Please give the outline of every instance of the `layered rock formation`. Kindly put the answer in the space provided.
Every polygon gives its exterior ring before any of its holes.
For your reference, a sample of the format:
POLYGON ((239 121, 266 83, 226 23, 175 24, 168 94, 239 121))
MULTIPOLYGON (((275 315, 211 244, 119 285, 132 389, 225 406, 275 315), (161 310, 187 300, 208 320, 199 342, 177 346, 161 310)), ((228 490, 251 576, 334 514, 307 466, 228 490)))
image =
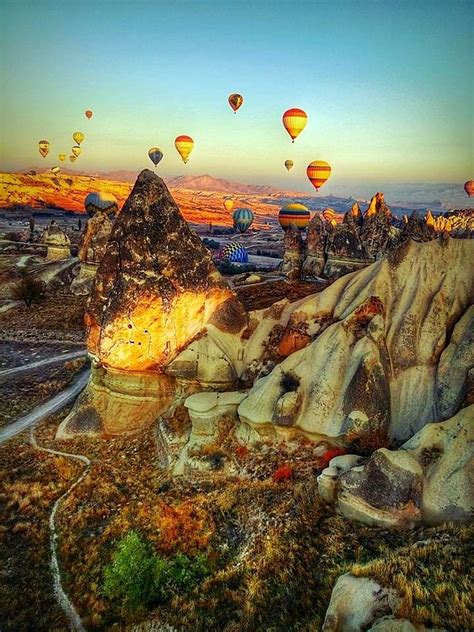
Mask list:
POLYGON ((303 260, 303 255, 304 247, 301 233, 295 225, 291 224, 285 232, 283 241, 284 247, 284 253, 281 270, 282 274, 290 281, 295 281, 300 279, 301 275, 303 260))
POLYGON ((306 251, 302 269, 302 273, 303 277, 318 277, 322 274, 326 260, 326 241, 327 237, 324 223, 318 214, 315 214, 311 220, 307 228, 306 251))
POLYGON ((249 325, 236 334, 223 334, 211 325, 205 335, 188 346, 167 369, 172 374, 208 383, 222 383, 229 389, 234 375, 234 385, 254 384, 238 410, 241 422, 240 435, 248 439, 260 436, 288 437, 300 432, 311 438, 326 437, 368 452, 389 442, 406 440, 430 421, 439 421, 442 410, 453 410, 460 405, 470 379, 469 357, 465 356, 466 314, 474 293, 474 283, 468 263, 474 261, 473 241, 448 238, 424 243, 407 242, 383 259, 358 272, 343 277, 319 294, 291 304, 284 301, 250 315, 249 325), (451 373, 445 368, 459 356, 459 371, 451 373), (454 326, 457 334, 449 341, 454 326))
POLYGON ((141 173, 112 230, 93 285, 86 313, 87 345, 94 362, 92 377, 88 387, 69 417, 63 422, 59 435, 65 437, 74 432, 104 430, 111 433, 136 430, 150 422, 174 401, 175 391, 174 381, 163 375, 163 370, 190 341, 200 335, 208 323, 225 336, 240 330, 247 324, 246 314, 233 293, 212 264, 210 255, 200 240, 189 228, 163 181, 150 171, 146 170, 141 173))
POLYGON ((45 229, 43 231, 40 237, 40 241, 47 246, 47 260, 59 260, 67 258, 71 256, 70 247, 70 239, 64 230, 60 228, 60 227, 55 220, 51 220, 50 225, 45 229))

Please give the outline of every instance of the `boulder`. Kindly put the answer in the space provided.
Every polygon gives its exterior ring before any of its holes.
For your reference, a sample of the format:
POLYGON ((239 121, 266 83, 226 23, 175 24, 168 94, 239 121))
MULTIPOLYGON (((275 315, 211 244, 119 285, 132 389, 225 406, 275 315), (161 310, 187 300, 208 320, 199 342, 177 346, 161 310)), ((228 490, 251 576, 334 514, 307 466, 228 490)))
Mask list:
POLYGON ((422 521, 428 525, 439 524, 446 521, 469 521, 474 507, 474 501, 471 491, 472 487, 470 479, 474 460, 473 440, 474 436, 474 405, 462 410, 451 419, 440 423, 429 423, 396 451, 381 449, 375 452, 364 467, 357 467, 342 475, 339 481, 338 507, 346 517, 376 526, 411 527, 416 522, 422 521))

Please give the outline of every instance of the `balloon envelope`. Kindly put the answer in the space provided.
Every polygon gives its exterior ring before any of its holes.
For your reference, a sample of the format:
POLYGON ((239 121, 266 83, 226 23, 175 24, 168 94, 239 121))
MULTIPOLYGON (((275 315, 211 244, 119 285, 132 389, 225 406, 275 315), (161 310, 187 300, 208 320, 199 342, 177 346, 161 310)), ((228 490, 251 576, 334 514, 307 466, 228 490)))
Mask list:
POLYGON ((229 212, 233 209, 234 203, 234 201, 230 198, 226 198, 223 203, 225 209, 229 212))
POLYGON ((93 114, 93 111, 91 110, 87 110, 85 111, 85 115, 88 119, 92 118, 93 114))
POLYGON ((60 161, 64 161, 66 158, 66 154, 60 154, 59 153, 58 158, 60 161))
POLYGON ((70 162, 72 162, 72 163, 76 161, 77 157, 74 155, 70 155, 69 158, 70 162))
POLYGON ((77 143, 75 144, 80 145, 84 139, 85 137, 83 133, 81 132, 77 132, 73 133, 73 140, 77 143))
POLYGON ((80 146, 76 145, 78 146, 73 146, 71 150, 74 156, 75 155, 77 157, 79 156, 82 150, 80 146))
POLYGON ((317 191, 322 186, 323 186, 331 174, 331 166, 327 162, 323 161, 313 161, 308 165, 307 170, 307 176, 311 183, 317 191))
POLYGON ((241 263, 248 263, 248 253, 246 249, 240 244, 235 242, 231 242, 227 244, 219 254, 219 258, 232 262, 241 263))
POLYGON ((474 181, 468 181, 464 184, 464 188, 468 196, 471 197, 473 194, 474 196, 474 181))
POLYGON ((114 195, 109 193, 93 191, 87 195, 84 201, 85 210, 91 215, 99 211, 109 214, 116 213, 118 212, 118 202, 114 195))
POLYGON ((59 173, 61 169, 60 168, 59 166, 55 166, 51 168, 52 173, 55 174, 59 173))
POLYGON ((45 140, 40 140, 38 144, 39 148, 39 152, 42 156, 44 159, 49 152, 49 141, 45 140))
POLYGON ((291 160, 286 160, 285 163, 284 163, 287 170, 290 171, 294 165, 294 162, 291 160))
POLYGON ((156 147, 153 147, 149 149, 148 154, 150 159, 156 167, 163 157, 163 154, 160 149, 156 147))
POLYGON ((291 203, 284 206, 280 209, 278 217, 280 226, 286 231, 292 223, 294 225, 301 231, 306 228, 310 220, 310 212, 306 206, 298 203, 291 203))
POLYGON ((325 221, 330 222, 336 218, 336 213, 333 209, 329 208, 326 208, 322 213, 322 217, 323 217, 325 221))
POLYGON ((182 159, 185 164, 188 162, 189 156, 192 150, 194 145, 194 141, 190 136, 184 135, 179 135, 175 140, 175 146, 182 159))
POLYGON ((307 123, 307 114, 302 110, 298 108, 291 108, 284 113, 282 119, 283 124, 288 133, 294 142, 295 138, 299 135, 306 125, 307 123))
POLYGON ((230 106, 234 112, 234 113, 240 108, 243 103, 244 99, 243 96, 237 93, 233 93, 228 97, 228 101, 230 106))
POLYGON ((254 218, 254 214, 250 209, 246 208, 237 208, 233 214, 233 220, 234 228, 238 230, 242 233, 246 232, 253 222, 254 218))

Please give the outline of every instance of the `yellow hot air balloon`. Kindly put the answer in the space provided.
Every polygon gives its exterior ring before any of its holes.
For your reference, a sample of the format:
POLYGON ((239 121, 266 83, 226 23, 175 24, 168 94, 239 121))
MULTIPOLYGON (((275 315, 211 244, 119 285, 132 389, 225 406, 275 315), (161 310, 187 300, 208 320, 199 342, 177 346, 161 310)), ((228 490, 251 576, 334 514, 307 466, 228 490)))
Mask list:
POLYGON ((305 127, 307 123, 307 114, 302 110, 298 108, 291 108, 284 113, 282 119, 283 124, 288 133, 292 139, 293 143, 295 139, 301 132, 305 127))
POLYGON ((336 217, 336 212, 332 209, 331 208, 327 208, 323 211, 322 216, 326 222, 332 223, 333 219, 334 221, 336 217))
POLYGON ((66 158, 66 154, 60 154, 59 153, 58 158, 60 161, 64 161, 66 158))
POLYGON ((39 146, 39 152, 42 156, 44 159, 49 152, 49 141, 45 140, 40 140, 38 144, 39 146))
POLYGON ((286 160, 285 163, 284 163, 287 170, 290 171, 294 165, 294 162, 291 160, 286 160))
POLYGON ((85 137, 83 133, 81 132, 75 132, 72 137, 76 144, 79 145, 82 143, 85 137))
POLYGON ((73 146, 71 150, 73 154, 77 157, 79 156, 82 150, 80 146, 76 145, 78 146, 73 146))
POLYGON ((323 161, 313 161, 308 165, 307 170, 307 176, 310 181, 317 191, 322 186, 323 186, 331 174, 331 166, 327 162, 323 161))
POLYGON ((77 157, 74 155, 70 155, 69 158, 70 162, 72 162, 72 163, 76 161, 77 157))
POLYGON ((243 96, 237 93, 233 93, 228 97, 228 101, 231 108, 233 109, 234 113, 236 113, 243 103, 244 99, 243 96))
POLYGON ((60 168, 59 166, 55 166, 51 168, 52 173, 56 175, 57 174, 59 173, 61 169, 60 168))
POLYGON ((184 135, 179 135, 175 140, 175 146, 182 159, 185 164, 188 162, 189 156, 192 150, 194 145, 194 141, 190 136, 184 135))
POLYGON ((230 198, 226 198, 223 203, 224 207, 228 212, 232 211, 232 210, 234 206, 234 201, 230 198))

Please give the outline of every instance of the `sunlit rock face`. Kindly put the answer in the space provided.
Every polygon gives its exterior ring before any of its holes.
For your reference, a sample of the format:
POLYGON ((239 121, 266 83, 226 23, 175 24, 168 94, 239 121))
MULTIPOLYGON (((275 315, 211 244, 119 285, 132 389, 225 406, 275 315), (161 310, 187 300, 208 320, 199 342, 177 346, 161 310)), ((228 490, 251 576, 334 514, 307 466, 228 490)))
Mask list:
POLYGON ((186 391, 182 383, 178 388, 173 377, 162 373, 167 364, 208 326, 228 336, 246 326, 247 314, 212 263, 210 255, 200 240, 189 228, 163 181, 150 171, 144 170, 140 175, 120 214, 115 221, 93 284, 86 315, 88 349, 93 359, 92 375, 87 387, 69 416, 62 424, 58 437, 67 438, 75 434, 103 432, 113 434, 135 431, 150 424, 170 407, 178 396, 177 390, 186 391))
POLYGON ((41 243, 47 245, 47 260, 58 260, 70 257, 70 239, 64 230, 60 228, 56 221, 52 220, 49 225, 42 233, 40 239, 41 243))
POLYGON ((470 389, 472 366, 467 350, 467 313, 474 294, 474 280, 471 270, 474 254, 473 241, 447 238, 423 243, 408 241, 384 258, 357 272, 344 276, 320 293, 290 304, 285 300, 266 310, 251 313, 248 326, 235 335, 223 334, 214 328, 188 346, 169 367, 177 376, 184 366, 193 367, 195 379, 204 374, 206 383, 218 382, 224 374, 253 384, 246 399, 240 404, 238 412, 242 424, 248 428, 247 437, 262 435, 286 438, 300 432, 313 439, 326 437, 367 452, 395 441, 407 440, 428 422, 445 418, 466 404, 466 392, 470 389))
POLYGON ((139 176, 132 192, 115 223, 92 290, 86 315, 89 351, 103 366, 130 371, 159 371, 199 333, 212 317, 217 327, 225 331, 243 324, 245 314, 234 295, 215 268, 209 253, 200 240, 189 228, 163 181, 149 170, 145 170, 139 176))
POLYGON ((112 230, 112 221, 107 213, 98 211, 88 219, 79 245, 79 253, 80 267, 79 272, 71 285, 71 292, 77 295, 86 295, 90 293, 93 281, 97 272, 98 266, 105 253, 108 240, 112 230))

